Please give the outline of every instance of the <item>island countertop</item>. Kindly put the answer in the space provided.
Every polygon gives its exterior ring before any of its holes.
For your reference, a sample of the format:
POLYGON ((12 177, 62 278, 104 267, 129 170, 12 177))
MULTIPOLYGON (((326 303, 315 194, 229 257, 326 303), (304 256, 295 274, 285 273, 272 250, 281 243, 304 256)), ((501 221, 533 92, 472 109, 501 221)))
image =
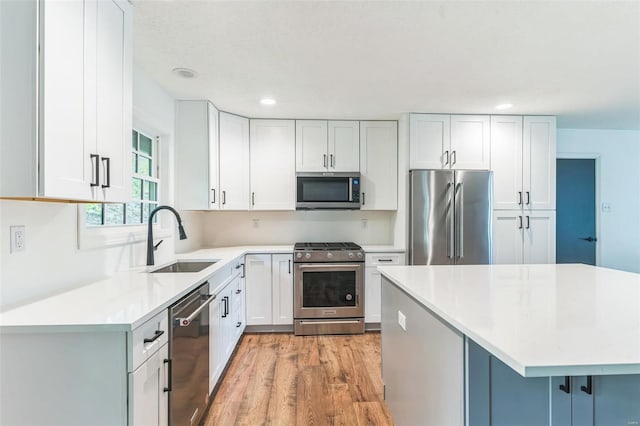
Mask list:
POLYGON ((420 304, 484 348, 524 377, 626 374, 640 374, 640 275, 632 273, 578 264, 530 265, 384 266, 378 267, 381 273, 420 304))

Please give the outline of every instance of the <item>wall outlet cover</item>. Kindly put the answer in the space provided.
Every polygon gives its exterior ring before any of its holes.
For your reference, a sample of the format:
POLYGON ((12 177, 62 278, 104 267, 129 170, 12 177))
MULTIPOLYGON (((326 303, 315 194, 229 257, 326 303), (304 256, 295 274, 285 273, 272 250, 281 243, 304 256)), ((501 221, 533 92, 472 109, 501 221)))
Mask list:
POLYGON ((10 226, 10 253, 14 253, 24 251, 26 247, 26 229, 24 225, 17 226, 10 226))

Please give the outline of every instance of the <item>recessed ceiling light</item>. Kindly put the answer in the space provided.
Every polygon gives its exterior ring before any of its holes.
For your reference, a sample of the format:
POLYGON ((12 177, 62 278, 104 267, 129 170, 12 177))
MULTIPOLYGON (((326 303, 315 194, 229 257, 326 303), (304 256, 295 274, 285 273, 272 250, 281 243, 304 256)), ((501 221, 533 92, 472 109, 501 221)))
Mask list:
POLYGON ((171 71, 176 75, 181 77, 189 79, 191 78, 195 78, 198 76, 197 72, 191 69, 187 68, 175 68, 171 71))
POLYGON ((276 101, 274 99, 268 98, 264 98, 260 100, 260 103, 264 105, 272 105, 276 104, 276 101))
POLYGON ((508 109, 512 107, 513 107, 513 105, 509 103, 504 103, 506 104, 500 104, 495 107, 496 109, 501 110, 508 109))

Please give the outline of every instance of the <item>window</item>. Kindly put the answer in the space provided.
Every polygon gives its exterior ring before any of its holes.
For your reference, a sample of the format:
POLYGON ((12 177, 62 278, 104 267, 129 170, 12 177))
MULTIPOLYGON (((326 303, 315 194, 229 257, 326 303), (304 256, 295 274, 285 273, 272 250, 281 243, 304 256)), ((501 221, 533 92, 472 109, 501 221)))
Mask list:
MULTIPOLYGON (((85 222, 88 227, 134 225, 146 224, 151 211, 158 206, 159 183, 158 174, 158 137, 152 137, 134 129, 132 133, 132 202, 127 203, 93 204, 86 205, 86 210, 85 222)), ((155 216, 153 222, 158 222, 155 216)))

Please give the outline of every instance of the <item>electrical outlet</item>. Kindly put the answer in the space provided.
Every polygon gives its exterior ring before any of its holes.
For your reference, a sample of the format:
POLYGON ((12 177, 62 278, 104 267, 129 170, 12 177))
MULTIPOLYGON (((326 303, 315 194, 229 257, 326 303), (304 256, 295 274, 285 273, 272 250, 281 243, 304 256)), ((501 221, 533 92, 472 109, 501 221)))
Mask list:
POLYGON ((398 323, 403 330, 406 331, 406 316, 400 311, 398 311, 398 323))
POLYGON ((24 251, 26 247, 26 230, 24 224, 19 226, 10 226, 10 253, 14 253, 24 251))
POLYGON ((260 224, 260 220, 258 219, 254 219, 252 220, 253 224, 253 228, 259 228, 260 224))
POLYGON ((612 211, 612 207, 611 203, 607 202, 603 202, 602 205, 602 212, 606 213, 610 213, 612 211))
POLYGON ((368 219, 361 219, 361 225, 362 229, 366 229, 368 226, 368 219))

